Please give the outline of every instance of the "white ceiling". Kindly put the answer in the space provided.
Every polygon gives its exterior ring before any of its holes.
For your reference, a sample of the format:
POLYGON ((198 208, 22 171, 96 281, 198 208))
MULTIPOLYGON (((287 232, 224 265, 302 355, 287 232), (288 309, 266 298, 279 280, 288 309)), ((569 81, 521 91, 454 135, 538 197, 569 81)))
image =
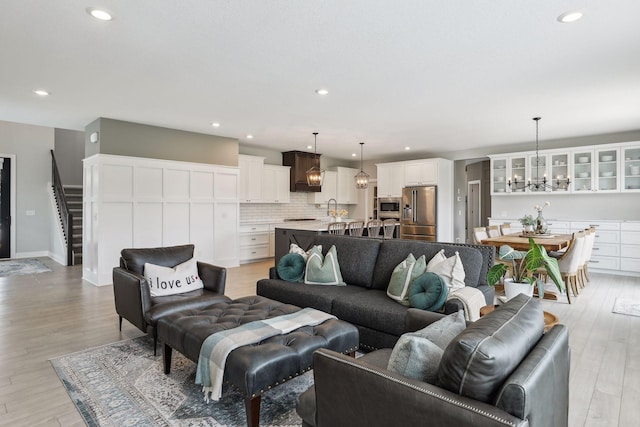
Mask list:
POLYGON ((281 150, 304 149, 313 142, 312 132, 318 131, 318 152, 347 160, 363 140, 366 159, 392 157, 410 145, 412 152, 442 152, 533 141, 536 133, 531 117, 540 115, 540 140, 636 130, 640 129, 640 0, 504 0, 482 1, 460 0, 289 0, 94 0, 0 0, 0 120, 80 130, 98 116, 236 138, 242 143, 281 150), (106 23, 89 17, 86 7, 99 6, 113 12, 114 20, 106 23), (555 20, 562 12, 578 9, 584 12, 583 20, 563 25, 555 20), (37 87, 50 91, 50 97, 41 98, 31 92, 37 87), (321 87, 331 92, 323 98, 314 92, 321 87), (220 121, 221 128, 210 127, 212 121, 220 121))

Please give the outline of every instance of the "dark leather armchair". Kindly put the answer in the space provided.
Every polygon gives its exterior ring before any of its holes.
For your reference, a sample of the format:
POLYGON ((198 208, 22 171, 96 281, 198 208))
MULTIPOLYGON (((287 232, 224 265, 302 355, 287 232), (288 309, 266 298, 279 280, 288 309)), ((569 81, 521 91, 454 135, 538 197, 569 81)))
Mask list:
MULTIPOLYGON (((570 354, 567 328, 558 324, 542 336, 543 320, 541 307, 531 311, 528 304, 538 305, 538 301, 532 300, 523 304, 525 296, 513 298, 521 301, 506 307, 510 302, 472 324, 452 341, 444 352, 438 371, 437 385, 409 378, 386 369, 392 349, 377 350, 356 360, 322 348, 314 353, 314 371, 315 385, 299 397, 297 411, 303 419, 303 426, 357 427, 430 425, 439 426, 497 426, 562 427, 568 425, 569 377, 570 354), (471 396, 475 393, 489 396, 483 399, 471 396), (461 381, 452 385, 450 380, 454 377, 461 381)), ((424 316, 413 308, 406 323, 406 331, 413 331, 434 321, 433 313, 424 316), (420 316, 425 321, 419 326, 420 316)))
POLYGON ((159 319, 163 316, 187 309, 199 309, 223 301, 231 301, 224 294, 226 278, 226 268, 216 266, 197 261, 198 273, 204 285, 202 289, 171 296, 152 297, 146 280, 143 276, 144 263, 150 263, 172 268, 191 259, 194 252, 194 245, 189 244, 180 246, 153 248, 123 249, 121 253, 120 266, 113 269, 113 286, 116 311, 119 316, 119 326, 121 331, 123 317, 142 331, 151 334, 154 340, 154 355, 156 354, 157 336, 156 326, 159 319))

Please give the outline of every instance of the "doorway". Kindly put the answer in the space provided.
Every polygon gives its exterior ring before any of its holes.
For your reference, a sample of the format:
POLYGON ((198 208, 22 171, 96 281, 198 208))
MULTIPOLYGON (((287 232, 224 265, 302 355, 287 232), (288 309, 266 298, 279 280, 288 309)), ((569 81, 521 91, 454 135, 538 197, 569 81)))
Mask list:
POLYGON ((467 243, 474 243, 473 232, 474 228, 482 226, 481 213, 481 181, 479 180, 468 181, 467 198, 467 222, 466 233, 467 243))
POLYGON ((11 258, 15 257, 15 227, 12 226, 12 218, 15 218, 15 156, 0 154, 0 258, 11 258))

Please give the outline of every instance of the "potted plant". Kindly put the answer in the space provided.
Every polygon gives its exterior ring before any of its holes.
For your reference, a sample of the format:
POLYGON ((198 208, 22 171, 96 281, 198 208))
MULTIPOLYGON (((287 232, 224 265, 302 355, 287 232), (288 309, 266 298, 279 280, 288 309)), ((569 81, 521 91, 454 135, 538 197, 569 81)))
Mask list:
POLYGON ((502 262, 492 266, 488 272, 487 279, 489 285, 494 286, 507 272, 511 272, 511 278, 505 278, 504 283, 505 293, 508 300, 520 293, 524 293, 530 296, 533 294, 533 286, 537 285, 540 298, 544 295, 544 283, 535 275, 539 275, 539 269, 543 269, 547 276, 553 281, 560 292, 565 291, 565 284, 562 278, 557 260, 549 256, 544 247, 538 244, 530 236, 529 241, 529 249, 525 252, 515 250, 507 245, 501 246, 499 250, 499 257, 502 262))
POLYGON ((519 219, 522 225, 525 232, 533 232, 534 230, 535 220, 532 215, 524 215, 523 217, 519 219))

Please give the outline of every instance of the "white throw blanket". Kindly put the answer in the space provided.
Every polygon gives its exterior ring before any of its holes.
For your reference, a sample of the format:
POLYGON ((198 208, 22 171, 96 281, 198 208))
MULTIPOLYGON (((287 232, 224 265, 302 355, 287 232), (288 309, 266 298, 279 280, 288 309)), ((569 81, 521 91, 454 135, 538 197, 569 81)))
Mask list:
POLYGON ((447 301, 453 299, 457 299, 461 301, 463 305, 465 316, 465 320, 470 321, 475 321, 479 319, 480 308, 486 305, 484 294, 479 290, 473 287, 466 286, 450 293, 447 297, 447 301))
POLYGON ((212 400, 218 401, 221 396, 224 371, 227 358, 231 351, 239 347, 257 343, 273 336, 285 334, 304 326, 314 326, 320 324, 329 319, 335 319, 336 317, 327 313, 310 308, 305 308, 297 312, 268 319, 246 323, 235 328, 222 331, 210 335, 201 346, 196 375, 196 384, 202 384, 205 397, 205 401, 209 402, 209 391, 212 400))

